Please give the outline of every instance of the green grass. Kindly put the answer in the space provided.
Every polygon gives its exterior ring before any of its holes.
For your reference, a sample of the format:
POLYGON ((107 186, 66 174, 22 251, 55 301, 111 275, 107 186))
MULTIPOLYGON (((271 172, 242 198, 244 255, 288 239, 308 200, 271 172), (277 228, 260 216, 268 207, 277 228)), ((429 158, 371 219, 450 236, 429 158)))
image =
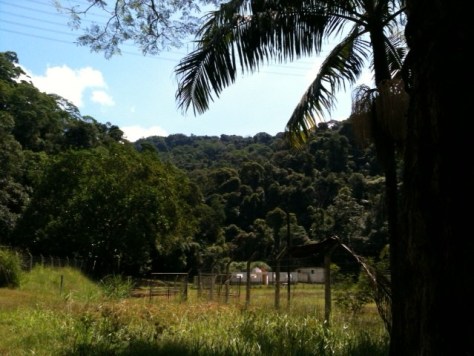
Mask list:
POLYGON ((296 289, 290 310, 286 309, 286 294, 282 292, 281 310, 276 312, 273 307, 273 290, 269 288, 252 288, 252 299, 249 308, 244 307, 244 293, 239 301, 227 304, 198 300, 195 290, 191 290, 188 302, 171 301, 161 298, 123 298, 111 297, 109 291, 100 283, 94 283, 73 269, 65 268, 57 269, 38 268, 22 276, 20 288, 14 289, 0 288, 0 354, 5 356, 28 355, 228 355, 332 355, 351 356, 366 355, 375 356, 388 354, 388 339, 382 323, 372 306, 368 305, 361 314, 355 318, 334 310, 330 328, 325 326, 321 317, 321 301, 318 296, 322 287, 296 289))

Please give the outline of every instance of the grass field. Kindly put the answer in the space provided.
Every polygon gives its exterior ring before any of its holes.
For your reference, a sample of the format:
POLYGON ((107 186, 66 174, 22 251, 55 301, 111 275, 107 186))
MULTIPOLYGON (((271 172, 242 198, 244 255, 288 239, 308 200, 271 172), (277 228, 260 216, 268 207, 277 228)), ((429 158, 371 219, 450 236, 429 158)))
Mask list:
POLYGON ((22 276, 20 288, 14 289, 0 289, 0 356, 25 355, 258 355, 344 355, 351 356, 366 355, 375 356, 388 354, 388 337, 374 305, 368 304, 356 315, 348 315, 334 306, 329 328, 323 321, 323 286, 292 286, 291 303, 288 309, 286 289, 281 290, 281 308, 277 312, 274 307, 274 290, 269 287, 251 288, 251 304, 245 307, 245 291, 227 304, 197 297, 197 289, 189 288, 188 298, 185 302, 164 297, 142 298, 126 298, 128 286, 124 285, 122 290, 115 285, 111 294, 110 284, 92 282, 76 270, 69 268, 54 269, 38 267, 22 276))

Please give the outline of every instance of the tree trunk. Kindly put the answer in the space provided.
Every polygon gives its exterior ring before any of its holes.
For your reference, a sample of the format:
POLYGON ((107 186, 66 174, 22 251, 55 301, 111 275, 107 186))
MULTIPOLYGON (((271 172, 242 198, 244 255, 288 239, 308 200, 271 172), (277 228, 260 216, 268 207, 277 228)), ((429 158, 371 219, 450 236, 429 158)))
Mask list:
POLYGON ((404 164, 401 215, 401 236, 396 253, 397 258, 392 266, 393 304, 393 320, 391 340, 391 356, 428 355, 474 355, 474 281, 472 262, 474 255, 474 239, 471 234, 472 222, 472 210, 471 205, 474 201, 474 182, 472 133, 467 127, 467 116, 472 110, 472 57, 469 53, 472 41, 469 35, 471 31, 465 4, 459 1, 437 0, 407 0, 408 18, 406 34, 410 52, 407 64, 411 75, 409 125, 404 164))

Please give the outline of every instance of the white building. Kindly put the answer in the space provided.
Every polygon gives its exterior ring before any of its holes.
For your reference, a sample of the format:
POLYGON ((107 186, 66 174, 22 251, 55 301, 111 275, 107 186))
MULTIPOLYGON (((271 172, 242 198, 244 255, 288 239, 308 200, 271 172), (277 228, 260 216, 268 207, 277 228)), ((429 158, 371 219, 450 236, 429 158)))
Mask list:
POLYGON ((324 268, 322 267, 307 267, 305 268, 299 268, 297 271, 298 277, 298 282, 303 283, 324 283, 324 268))

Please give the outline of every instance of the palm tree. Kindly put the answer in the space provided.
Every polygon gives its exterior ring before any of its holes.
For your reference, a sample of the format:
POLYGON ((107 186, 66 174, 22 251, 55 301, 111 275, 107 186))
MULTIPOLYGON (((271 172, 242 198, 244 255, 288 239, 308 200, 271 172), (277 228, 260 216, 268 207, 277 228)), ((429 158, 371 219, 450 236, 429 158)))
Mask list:
POLYGON ((294 143, 302 142, 316 125, 318 119, 326 117, 336 104, 336 92, 349 84, 355 84, 370 58, 376 85, 391 79, 393 74, 402 67, 405 46, 400 46, 399 28, 404 18, 402 0, 354 0, 350 1, 316 0, 231 0, 206 16, 205 21, 198 33, 197 48, 182 60, 176 68, 179 84, 176 96, 180 107, 186 112, 191 105, 195 113, 203 113, 208 109, 214 93, 218 97, 222 90, 234 82, 239 64, 243 73, 258 71, 260 65, 273 59, 280 62, 293 60, 304 56, 319 55, 323 48, 323 40, 347 34, 328 54, 315 79, 305 93, 289 119, 286 130, 294 143), (349 31, 344 30, 349 25, 353 25, 349 31))
POLYGON ((183 59, 176 68, 179 83, 176 95, 179 107, 187 112, 191 106, 195 114, 205 112, 214 98, 213 93, 217 98, 224 88, 235 82, 238 69, 244 72, 257 72, 261 65, 272 60, 279 62, 291 61, 304 56, 320 55, 324 39, 343 38, 328 54, 317 75, 297 105, 286 126, 287 137, 295 146, 304 143, 319 120, 324 119, 336 105, 336 93, 347 86, 355 84, 367 64, 373 70, 377 95, 364 96, 378 100, 364 100, 371 103, 363 116, 369 118, 370 135, 375 144, 378 157, 384 169, 386 181, 386 199, 390 244, 396 244, 398 233, 396 153, 397 139, 385 123, 376 103, 392 92, 394 87, 388 84, 402 69, 405 53, 405 45, 400 31, 405 17, 403 0, 232 0, 221 5, 219 9, 208 14, 199 32, 196 49, 183 59))

